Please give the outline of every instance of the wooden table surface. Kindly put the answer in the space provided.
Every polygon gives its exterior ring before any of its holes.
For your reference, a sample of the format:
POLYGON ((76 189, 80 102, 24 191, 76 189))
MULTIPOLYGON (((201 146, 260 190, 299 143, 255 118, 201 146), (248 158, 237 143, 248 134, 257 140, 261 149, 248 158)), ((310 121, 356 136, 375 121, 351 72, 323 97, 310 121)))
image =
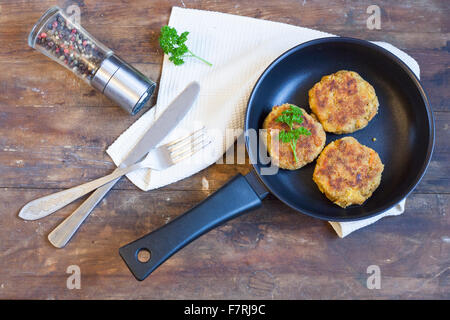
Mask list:
POLYGON ((167 23, 172 6, 212 10, 264 19, 317 29, 334 34, 388 42, 405 51, 418 61, 421 71, 421 80, 432 104, 436 123, 436 146, 429 168, 424 178, 407 200, 405 213, 400 217, 386 218, 343 239, 339 239, 328 223, 297 213, 270 195, 259 209, 228 223, 200 238, 175 255, 143 282, 135 280, 118 254, 118 248, 175 218, 219 188, 237 173, 247 173, 251 166, 215 164, 193 176, 155 191, 144 193, 123 178, 94 211, 65 249, 54 249, 47 240, 47 234, 83 201, 78 201, 42 220, 24 221, 17 217, 19 209, 28 201, 90 180, 111 172, 115 167, 104 150, 138 118, 129 116, 110 101, 61 67, 27 45, 27 36, 33 24, 54 1, 2 0, 0 4, 0 157, 0 298, 54 299, 309 299, 450 298, 450 125, 449 54, 450 26, 448 1, 312 1, 308 0, 250 1, 175 0, 129 1, 55 1, 62 9, 74 4, 80 6, 82 26, 155 81, 160 77, 163 56, 157 41, 160 27, 167 23), (369 30, 366 25, 368 5, 377 4, 381 10, 381 30, 369 30), (69 290, 66 285, 69 265, 79 265, 81 273, 81 289, 69 290), (366 284, 369 265, 379 265, 381 273, 381 289, 368 289, 366 284))

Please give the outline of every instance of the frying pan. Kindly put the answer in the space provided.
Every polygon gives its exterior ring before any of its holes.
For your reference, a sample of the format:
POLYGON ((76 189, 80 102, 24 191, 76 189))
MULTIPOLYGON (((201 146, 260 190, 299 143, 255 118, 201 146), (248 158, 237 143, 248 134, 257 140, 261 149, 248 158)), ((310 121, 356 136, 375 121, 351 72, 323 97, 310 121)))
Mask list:
POLYGON ((349 135, 354 137, 361 143, 376 150, 385 166, 380 185, 370 198, 362 205, 355 205, 344 209, 332 203, 319 190, 312 179, 315 161, 296 171, 280 170, 275 175, 263 175, 260 170, 271 165, 263 164, 256 150, 259 146, 246 140, 246 147, 254 170, 245 176, 238 175, 197 206, 160 228, 139 239, 120 248, 119 252, 136 279, 142 280, 173 254, 198 237, 225 222, 261 205, 263 198, 270 192, 287 205, 300 212, 321 219, 331 221, 352 221, 371 217, 385 212, 407 196, 420 181, 429 163, 434 145, 434 122, 432 112, 425 93, 419 81, 410 69, 394 55, 379 46, 359 39, 333 37, 319 39, 301 44, 289 50, 276 59, 261 75, 249 98, 245 122, 245 131, 261 129, 264 119, 275 105, 290 103, 303 107, 309 112, 308 90, 324 76, 343 69, 356 71, 374 87, 380 103, 378 115, 365 128, 351 134, 339 135, 327 133, 327 143, 349 135), (137 255, 142 249, 151 254, 148 261, 140 262, 137 255))

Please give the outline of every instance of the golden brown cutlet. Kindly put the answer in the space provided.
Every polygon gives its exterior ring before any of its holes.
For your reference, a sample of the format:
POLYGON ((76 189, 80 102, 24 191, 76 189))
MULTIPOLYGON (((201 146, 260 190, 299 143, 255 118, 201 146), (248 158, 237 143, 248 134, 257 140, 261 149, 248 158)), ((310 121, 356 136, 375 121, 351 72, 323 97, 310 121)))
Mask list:
POLYGON ((289 126, 285 123, 275 121, 284 111, 289 109, 292 104, 284 104, 280 106, 275 106, 266 118, 263 124, 263 129, 267 129, 267 148, 274 164, 278 165, 280 168, 292 170, 298 169, 311 162, 319 155, 325 145, 326 137, 325 133, 320 123, 312 116, 308 114, 305 110, 301 108, 303 115, 303 124, 293 123, 293 129, 301 126, 305 127, 311 132, 311 136, 301 135, 297 141, 296 146, 297 161, 296 162, 290 144, 279 141, 279 131, 284 130, 289 130, 289 126))
POLYGON ((354 137, 346 137, 330 143, 325 147, 317 160, 313 176, 314 181, 327 198, 343 208, 353 204, 363 204, 379 186, 384 166, 378 154, 372 149, 361 144, 354 137))
POLYGON ((309 90, 309 103, 312 111, 321 123, 325 131, 339 134, 352 132, 364 128, 377 113, 379 104, 374 88, 357 73, 353 71, 342 70, 333 74, 325 76, 309 90))

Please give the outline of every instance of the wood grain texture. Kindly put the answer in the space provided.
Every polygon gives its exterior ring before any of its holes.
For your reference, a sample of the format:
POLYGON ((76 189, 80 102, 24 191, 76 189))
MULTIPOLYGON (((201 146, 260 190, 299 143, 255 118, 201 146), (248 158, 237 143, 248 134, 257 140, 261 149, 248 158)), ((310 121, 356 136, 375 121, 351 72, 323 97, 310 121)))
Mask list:
POLYGON ((207 197, 237 173, 248 173, 249 164, 235 165, 216 164, 191 177, 155 191, 143 193, 125 179, 121 180, 95 210, 65 249, 54 249, 47 240, 46 235, 80 204, 81 200, 40 221, 22 221, 16 214, 27 201, 84 182, 111 172, 115 166, 104 150, 138 117, 131 117, 106 98, 41 54, 27 46, 26 39, 33 24, 54 1, 32 1, 18 0, 0 2, 0 112, 0 202, 2 206, 0 224, 0 298, 53 299, 316 299, 391 299, 450 299, 450 165, 450 102, 449 80, 450 6, 448 1, 429 0, 377 1, 382 13, 381 31, 366 29, 367 8, 373 1, 248 0, 240 1, 185 0, 123 1, 56 1, 62 9, 77 3, 81 9, 81 21, 84 27, 152 79, 159 80, 163 55, 157 44, 160 26, 167 24, 172 6, 212 10, 304 26, 339 35, 389 42, 410 54, 420 65, 422 82, 432 105, 436 122, 436 146, 430 166, 422 181, 408 199, 405 212, 401 217, 384 219, 343 239, 338 238, 328 223, 299 214, 285 206, 272 196, 268 197, 261 208, 226 224, 195 241, 166 262, 145 281, 137 283, 118 255, 119 247, 163 225, 207 197), (79 265, 82 274, 80 291, 66 289, 68 265, 79 265), (368 265, 381 266, 381 290, 369 290, 366 286, 368 265))

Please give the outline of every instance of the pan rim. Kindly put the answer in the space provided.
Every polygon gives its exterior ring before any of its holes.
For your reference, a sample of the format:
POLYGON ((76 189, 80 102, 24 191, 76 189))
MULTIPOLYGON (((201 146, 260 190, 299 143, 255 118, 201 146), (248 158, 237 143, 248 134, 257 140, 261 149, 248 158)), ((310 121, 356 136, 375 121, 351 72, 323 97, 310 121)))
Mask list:
MULTIPOLYGON (((248 99, 244 127, 245 131, 249 130, 250 107, 255 98, 255 94, 261 84, 274 67, 275 67, 282 61, 293 53, 311 46, 332 42, 341 43, 349 43, 355 45, 364 46, 379 52, 399 66, 410 78, 420 94, 427 115, 429 136, 428 141, 427 152, 421 168, 415 175, 415 177, 409 186, 389 203, 380 206, 380 208, 371 211, 364 215, 353 217, 326 217, 319 213, 310 210, 300 209, 285 198, 274 192, 270 186, 265 183, 265 179, 261 176, 258 170, 259 166, 258 159, 250 159, 253 169, 264 186, 282 202, 298 212, 323 220, 340 222, 357 221, 373 217, 381 214, 391 209, 401 201, 409 196, 422 179, 430 163, 435 144, 435 124, 433 112, 426 93, 417 77, 414 73, 402 60, 392 53, 380 46, 368 41, 360 39, 347 37, 324 37, 305 42, 291 48, 280 55, 264 70, 255 83, 248 99)), ((249 158, 253 154, 248 137, 244 138, 249 158)))

